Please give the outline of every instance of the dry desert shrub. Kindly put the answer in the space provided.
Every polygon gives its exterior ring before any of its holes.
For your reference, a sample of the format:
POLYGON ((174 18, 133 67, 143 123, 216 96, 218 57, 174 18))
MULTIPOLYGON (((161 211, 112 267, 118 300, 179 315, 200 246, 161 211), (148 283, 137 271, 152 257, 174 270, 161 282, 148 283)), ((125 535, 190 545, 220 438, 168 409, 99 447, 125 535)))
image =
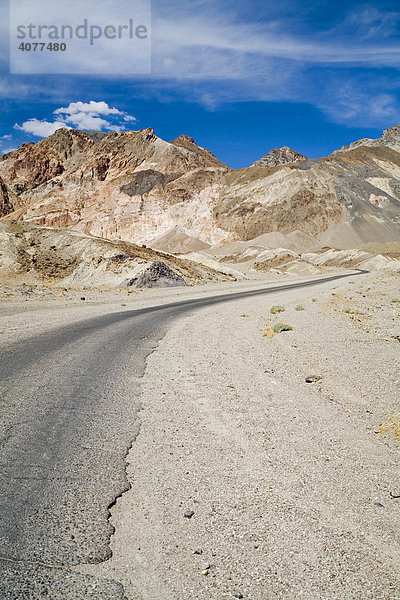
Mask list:
POLYGON ((270 312, 271 314, 275 314, 280 313, 285 311, 285 307, 281 305, 276 305, 271 307, 270 312))

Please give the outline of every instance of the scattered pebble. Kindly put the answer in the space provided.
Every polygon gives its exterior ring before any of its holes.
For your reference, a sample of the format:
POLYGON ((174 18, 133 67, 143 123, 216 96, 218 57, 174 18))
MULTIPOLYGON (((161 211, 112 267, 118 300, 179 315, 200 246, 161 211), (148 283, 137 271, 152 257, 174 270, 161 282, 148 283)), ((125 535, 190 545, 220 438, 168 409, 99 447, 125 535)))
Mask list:
POLYGON ((186 510, 184 513, 184 517, 188 519, 191 519, 195 513, 194 512, 193 510, 186 510))
POLYGON ((314 383, 318 381, 322 380, 322 376, 321 376, 316 375, 306 376, 305 381, 307 383, 314 383))

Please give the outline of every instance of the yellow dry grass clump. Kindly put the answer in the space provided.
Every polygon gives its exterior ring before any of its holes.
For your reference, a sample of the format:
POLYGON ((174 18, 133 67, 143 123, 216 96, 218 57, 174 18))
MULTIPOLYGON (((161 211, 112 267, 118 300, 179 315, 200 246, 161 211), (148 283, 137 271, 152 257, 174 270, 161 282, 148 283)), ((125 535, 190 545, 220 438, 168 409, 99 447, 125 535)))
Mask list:
POLYGON ((271 326, 268 326, 264 329, 263 336, 268 338, 270 339, 274 337, 277 333, 278 332, 275 332, 271 326))
POLYGON ((400 412, 390 418, 384 423, 379 427, 378 432, 380 434, 393 430, 396 439, 400 441, 400 412))

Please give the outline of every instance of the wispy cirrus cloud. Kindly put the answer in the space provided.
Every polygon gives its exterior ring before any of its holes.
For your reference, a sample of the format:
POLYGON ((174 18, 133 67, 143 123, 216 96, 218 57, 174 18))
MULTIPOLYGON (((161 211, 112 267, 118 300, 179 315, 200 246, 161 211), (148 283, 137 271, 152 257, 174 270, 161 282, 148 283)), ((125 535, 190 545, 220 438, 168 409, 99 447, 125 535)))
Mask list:
POLYGON ((235 70, 228 67, 228 56, 233 59, 233 65, 238 64, 238 58, 243 66, 268 59, 279 59, 316 65, 327 65, 398 66, 400 62, 400 43, 382 44, 377 40, 361 43, 359 39, 347 33, 345 29, 336 28, 334 37, 329 31, 316 35, 312 38, 288 33, 283 22, 278 30, 275 23, 275 31, 269 31, 259 23, 242 25, 226 23, 210 23, 201 16, 179 21, 167 19, 156 21, 154 27, 153 74, 200 77, 212 74, 220 78, 237 78, 243 73, 243 69, 235 70), (208 63, 201 62, 205 68, 198 70, 199 54, 212 60, 208 63), (179 60, 182 55, 186 60, 179 60))
MULTIPOLYGON (((366 5, 358 10, 350 13, 337 28, 338 32, 350 35, 361 41, 374 39, 379 39, 381 44, 384 39, 397 36, 399 31, 400 17, 399 12, 391 11, 383 11, 374 6, 370 6, 366 5)), ((331 33, 336 32, 333 29, 331 33)))
POLYGON ((307 102, 324 112, 330 120, 353 126, 370 126, 379 127, 400 120, 400 109, 398 93, 398 72, 400 61, 399 13, 365 5, 353 10, 334 26, 318 27, 312 31, 294 18, 279 18, 266 22, 236 22, 234 15, 218 14, 215 7, 189 15, 184 12, 180 18, 173 20, 164 14, 154 19, 153 32, 154 39, 153 58, 153 89, 172 90, 193 101, 198 101, 213 110, 221 103, 253 100, 307 102))
POLYGON ((400 106, 397 97, 393 94, 382 92, 374 93, 370 93, 364 89, 358 89, 352 86, 351 83, 344 83, 338 92, 333 92, 330 96, 321 98, 319 107, 335 122, 343 124, 351 124, 354 126, 360 126, 375 127, 380 124, 384 127, 388 124, 395 124, 400 123, 400 106))
MULTIPOLYGON (((153 0, 152 57, 152 76, 123 80, 136 95, 168 101, 179 100, 199 103, 214 111, 220 104, 250 101, 277 101, 306 102, 322 111, 329 120, 350 126, 384 126, 400 120, 399 91, 398 87, 400 60, 399 11, 382 9, 383 3, 372 0, 372 4, 350 4, 350 10, 330 24, 323 19, 311 22, 318 9, 293 0, 283 0, 281 13, 273 1, 242 0, 230 1, 193 0, 189 3, 179 0, 153 0), (263 18, 257 18, 262 10, 263 18)), ((81 109, 74 103, 58 109, 52 120, 35 122, 31 119, 19 126, 38 131, 58 127, 61 121, 65 126, 99 130, 121 130, 129 125, 129 115, 81 109)), ((38 98, 58 102, 54 95, 64 98, 79 97, 79 81, 75 80, 73 94, 61 80, 57 80, 53 90, 21 78, 10 80, 9 94, 33 94, 38 98)), ((95 97, 103 97, 102 88, 112 95, 110 80, 98 77, 96 82, 86 80, 86 91, 96 90, 95 97)), ((109 58, 124 71, 130 58, 128 54, 109 58)), ((82 15, 90 4, 89 0, 82 0, 82 15)), ((3 94, 8 94, 6 84, 3 94)), ((78 62, 85 58, 78 56, 78 62)))
POLYGON ((66 107, 61 107, 54 110, 53 113, 56 117, 55 121, 39 120, 36 118, 32 118, 24 122, 20 125, 16 123, 13 128, 38 137, 46 137, 54 133, 61 128, 76 128, 85 130, 100 131, 122 131, 127 128, 127 124, 135 122, 136 118, 129 114, 114 107, 110 107, 105 101, 97 101, 83 102, 79 101, 77 102, 72 102, 66 107))
POLYGON ((9 146, 9 144, 12 140, 12 134, 8 134, 0 136, 0 154, 5 154, 15 149, 15 147, 13 147, 9 146))

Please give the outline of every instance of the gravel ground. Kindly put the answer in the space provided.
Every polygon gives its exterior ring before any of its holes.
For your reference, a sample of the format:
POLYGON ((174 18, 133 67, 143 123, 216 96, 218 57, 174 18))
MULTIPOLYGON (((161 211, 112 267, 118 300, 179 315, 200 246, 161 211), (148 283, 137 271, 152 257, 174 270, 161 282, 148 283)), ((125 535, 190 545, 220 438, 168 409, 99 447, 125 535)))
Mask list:
MULTIPOLYGON (((237 282, 226 282, 175 288, 133 290, 97 289, 65 290, 54 287, 38 286, 0 281, 0 345, 6 345, 27 339, 56 327, 75 323, 95 316, 136 309, 192 298, 211 296, 219 293, 244 291, 261 287, 299 281, 303 278, 269 274, 262 279, 237 282)), ((304 277, 305 281, 312 277, 304 277)))
POLYGON ((231 598, 262 600, 276 599, 400 599, 400 555, 398 541, 400 505, 399 450, 399 349, 399 316, 399 276, 368 275, 341 282, 239 301, 199 311, 176 322, 149 358, 141 395, 140 432, 129 454, 127 473, 132 486, 113 507, 111 521, 116 528, 112 541, 113 558, 101 565, 80 567, 80 572, 122 581, 128 600, 221 600, 231 598), (262 334, 279 321, 290 324, 294 329, 271 337, 262 334), (284 305, 285 312, 271 315, 271 305, 284 305), (314 384, 304 381, 309 376, 321 377, 314 384), (305 310, 294 310, 300 303, 305 310))

